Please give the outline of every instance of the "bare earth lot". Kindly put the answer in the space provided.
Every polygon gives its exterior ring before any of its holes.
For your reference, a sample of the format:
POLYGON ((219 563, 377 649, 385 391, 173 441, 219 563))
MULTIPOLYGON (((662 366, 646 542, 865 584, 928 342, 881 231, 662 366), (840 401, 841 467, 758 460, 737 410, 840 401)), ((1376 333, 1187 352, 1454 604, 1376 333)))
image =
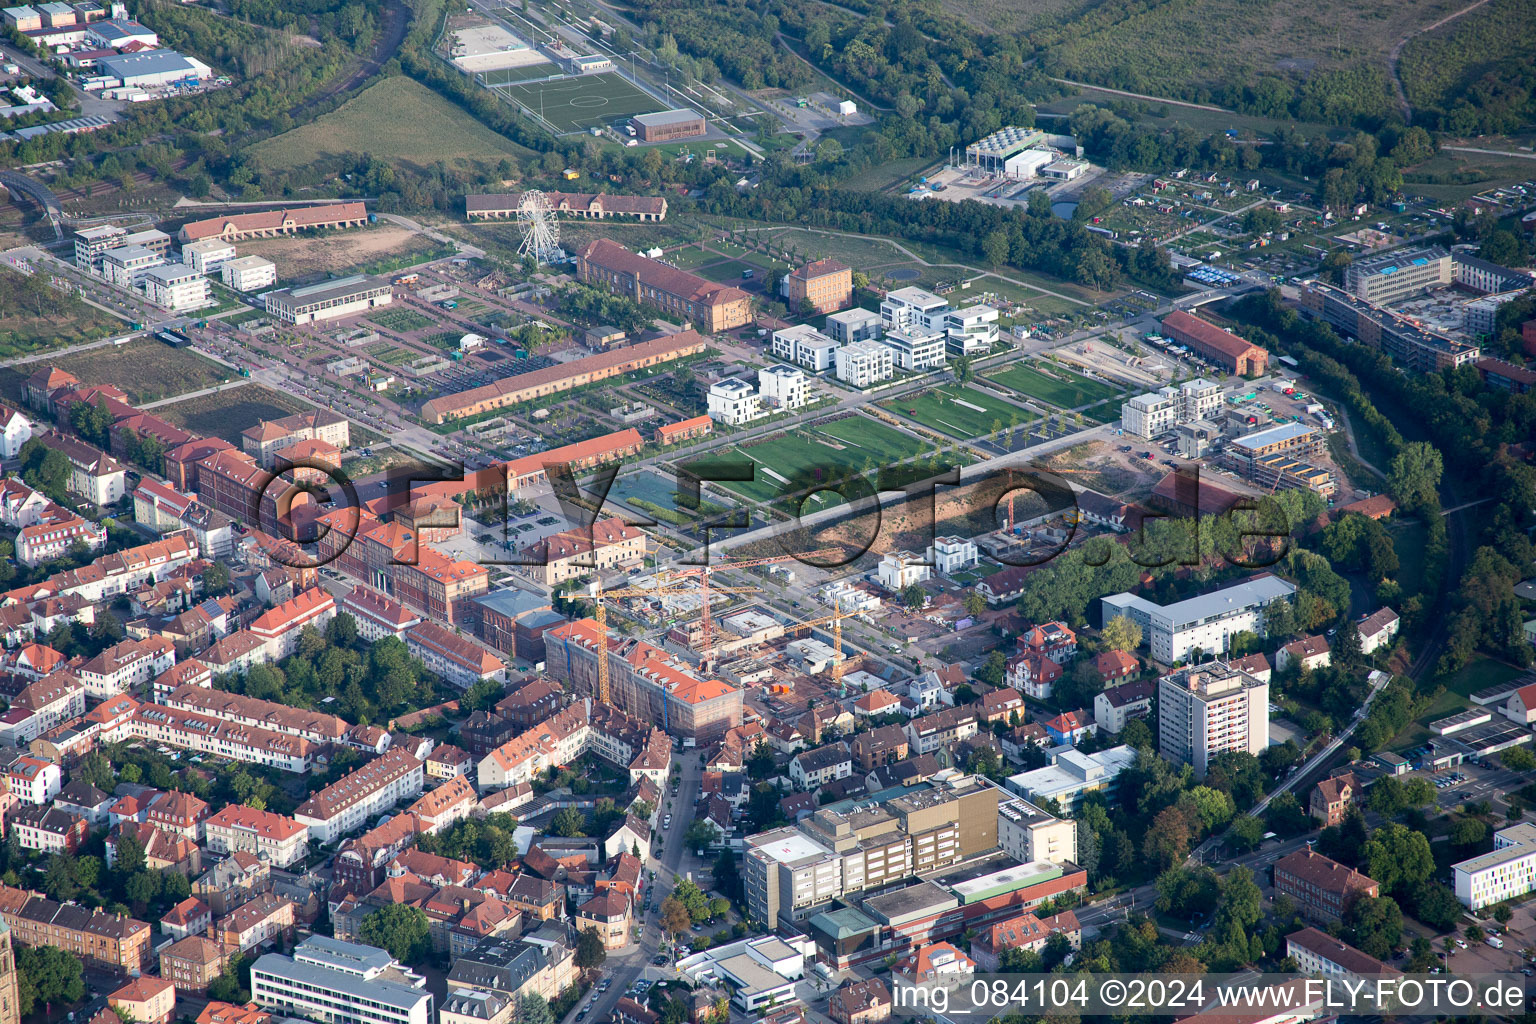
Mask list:
POLYGON ((138 339, 123 346, 111 345, 50 359, 42 359, 0 368, 0 393, 11 401, 20 402, 22 384, 29 375, 50 366, 56 366, 73 374, 86 384, 115 384, 126 392, 133 403, 140 404, 194 391, 232 379, 234 373, 229 368, 186 349, 174 349, 154 339, 138 339))
POLYGON ((240 253, 262 256, 276 263, 280 283, 352 272, 374 261, 415 252, 428 252, 434 247, 431 241, 404 228, 380 224, 364 230, 319 235, 247 240, 240 243, 240 253))

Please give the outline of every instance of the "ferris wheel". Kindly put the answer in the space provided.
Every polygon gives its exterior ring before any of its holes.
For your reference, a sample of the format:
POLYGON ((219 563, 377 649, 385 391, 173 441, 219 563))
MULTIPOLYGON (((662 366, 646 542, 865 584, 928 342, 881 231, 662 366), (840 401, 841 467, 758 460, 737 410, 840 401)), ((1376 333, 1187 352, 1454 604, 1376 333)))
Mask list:
POLYGON ((559 227, 552 204, 546 195, 538 190, 530 190, 523 194, 517 210, 517 220, 522 227, 523 239, 519 248, 519 256, 531 256, 539 263, 549 263, 562 258, 564 254, 559 245, 559 227))

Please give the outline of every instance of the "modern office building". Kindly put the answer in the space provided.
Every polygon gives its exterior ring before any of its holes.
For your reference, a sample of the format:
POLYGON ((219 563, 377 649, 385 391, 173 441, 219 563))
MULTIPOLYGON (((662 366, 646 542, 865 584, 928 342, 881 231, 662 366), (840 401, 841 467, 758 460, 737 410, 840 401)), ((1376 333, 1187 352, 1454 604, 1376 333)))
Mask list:
POLYGON ((1452 277, 1456 284, 1482 294, 1494 294, 1527 289, 1536 281, 1531 272, 1509 268, 1459 251, 1452 258, 1453 268, 1452 277))
POLYGON ((1135 594, 1123 593, 1102 598, 1104 621, 1124 613, 1141 627, 1153 658, 1167 665, 1187 659, 1197 647, 1205 654, 1220 655, 1228 651, 1231 634, 1248 630, 1264 636, 1263 610, 1275 600, 1292 600, 1297 587, 1269 573, 1253 579, 1165 606, 1160 606, 1135 594))
POLYGON ((1536 825, 1521 823, 1496 832, 1494 838, 1494 849, 1490 852, 1452 865, 1455 892, 1459 900, 1472 910, 1522 896, 1536 889, 1536 825))
POLYGON ((1269 685, 1220 661, 1178 670, 1158 679, 1158 725, 1159 753, 1170 762, 1191 764, 1200 776, 1205 776, 1211 759, 1225 751, 1257 755, 1267 748, 1269 737, 1269 685))
POLYGON ((887 330, 906 330, 929 329, 931 320, 949 308, 946 300, 932 293, 918 287, 906 287, 890 291, 882 301, 880 314, 883 328, 887 330))
POLYGON ((1450 253, 1440 245, 1402 249, 1366 256, 1352 262, 1345 270, 1344 288, 1349 293, 1370 303, 1385 304, 1399 301, 1431 288, 1450 286, 1453 280, 1453 261, 1450 253))
POLYGON ((275 1014, 334 1024, 435 1024, 432 995, 426 990, 426 979, 402 966, 386 952, 376 947, 343 941, 314 934, 296 946, 291 957, 273 953, 263 955, 251 968, 251 997, 257 1005, 275 1014))
POLYGON ((362 275, 355 275, 306 287, 275 291, 265 295, 265 308, 268 313, 285 323, 298 325, 350 316, 388 305, 392 302, 392 291, 388 280, 362 275))
POLYGON ((122 245, 121 239, 128 233, 123 228, 113 225, 98 225, 75 230, 73 238, 76 266, 93 271, 99 270, 102 256, 108 250, 122 245))

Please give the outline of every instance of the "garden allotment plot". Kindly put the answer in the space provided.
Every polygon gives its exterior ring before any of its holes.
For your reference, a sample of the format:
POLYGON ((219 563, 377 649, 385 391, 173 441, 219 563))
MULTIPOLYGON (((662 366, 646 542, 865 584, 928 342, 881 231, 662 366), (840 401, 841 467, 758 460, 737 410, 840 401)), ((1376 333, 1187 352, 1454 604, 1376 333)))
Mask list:
POLYGON ((577 133, 595 127, 613 124, 639 114, 657 112, 665 109, 661 103, 616 73, 564 77, 546 81, 508 84, 496 88, 531 114, 542 118, 561 134, 577 133))
POLYGON ((1091 379, 1058 366, 1050 366, 1047 372, 1022 364, 1016 364, 1004 370, 987 375, 988 379, 1062 409, 1071 409, 1116 397, 1123 393, 1122 389, 1091 379))
POLYGON ((978 437, 1015 424, 1025 424, 1036 418, 1026 410, 974 388, 958 385, 946 385, 879 403, 885 409, 962 440, 978 437))

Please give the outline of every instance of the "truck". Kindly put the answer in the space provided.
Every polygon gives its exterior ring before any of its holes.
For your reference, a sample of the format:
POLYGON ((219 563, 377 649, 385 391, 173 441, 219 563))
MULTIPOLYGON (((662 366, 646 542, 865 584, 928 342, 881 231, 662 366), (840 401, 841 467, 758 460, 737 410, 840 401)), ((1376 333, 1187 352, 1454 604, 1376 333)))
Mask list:
POLYGON ((1504 946, 1504 941, 1501 937, 1494 935, 1488 935, 1485 940, 1487 945, 1496 949, 1502 949, 1504 946))

